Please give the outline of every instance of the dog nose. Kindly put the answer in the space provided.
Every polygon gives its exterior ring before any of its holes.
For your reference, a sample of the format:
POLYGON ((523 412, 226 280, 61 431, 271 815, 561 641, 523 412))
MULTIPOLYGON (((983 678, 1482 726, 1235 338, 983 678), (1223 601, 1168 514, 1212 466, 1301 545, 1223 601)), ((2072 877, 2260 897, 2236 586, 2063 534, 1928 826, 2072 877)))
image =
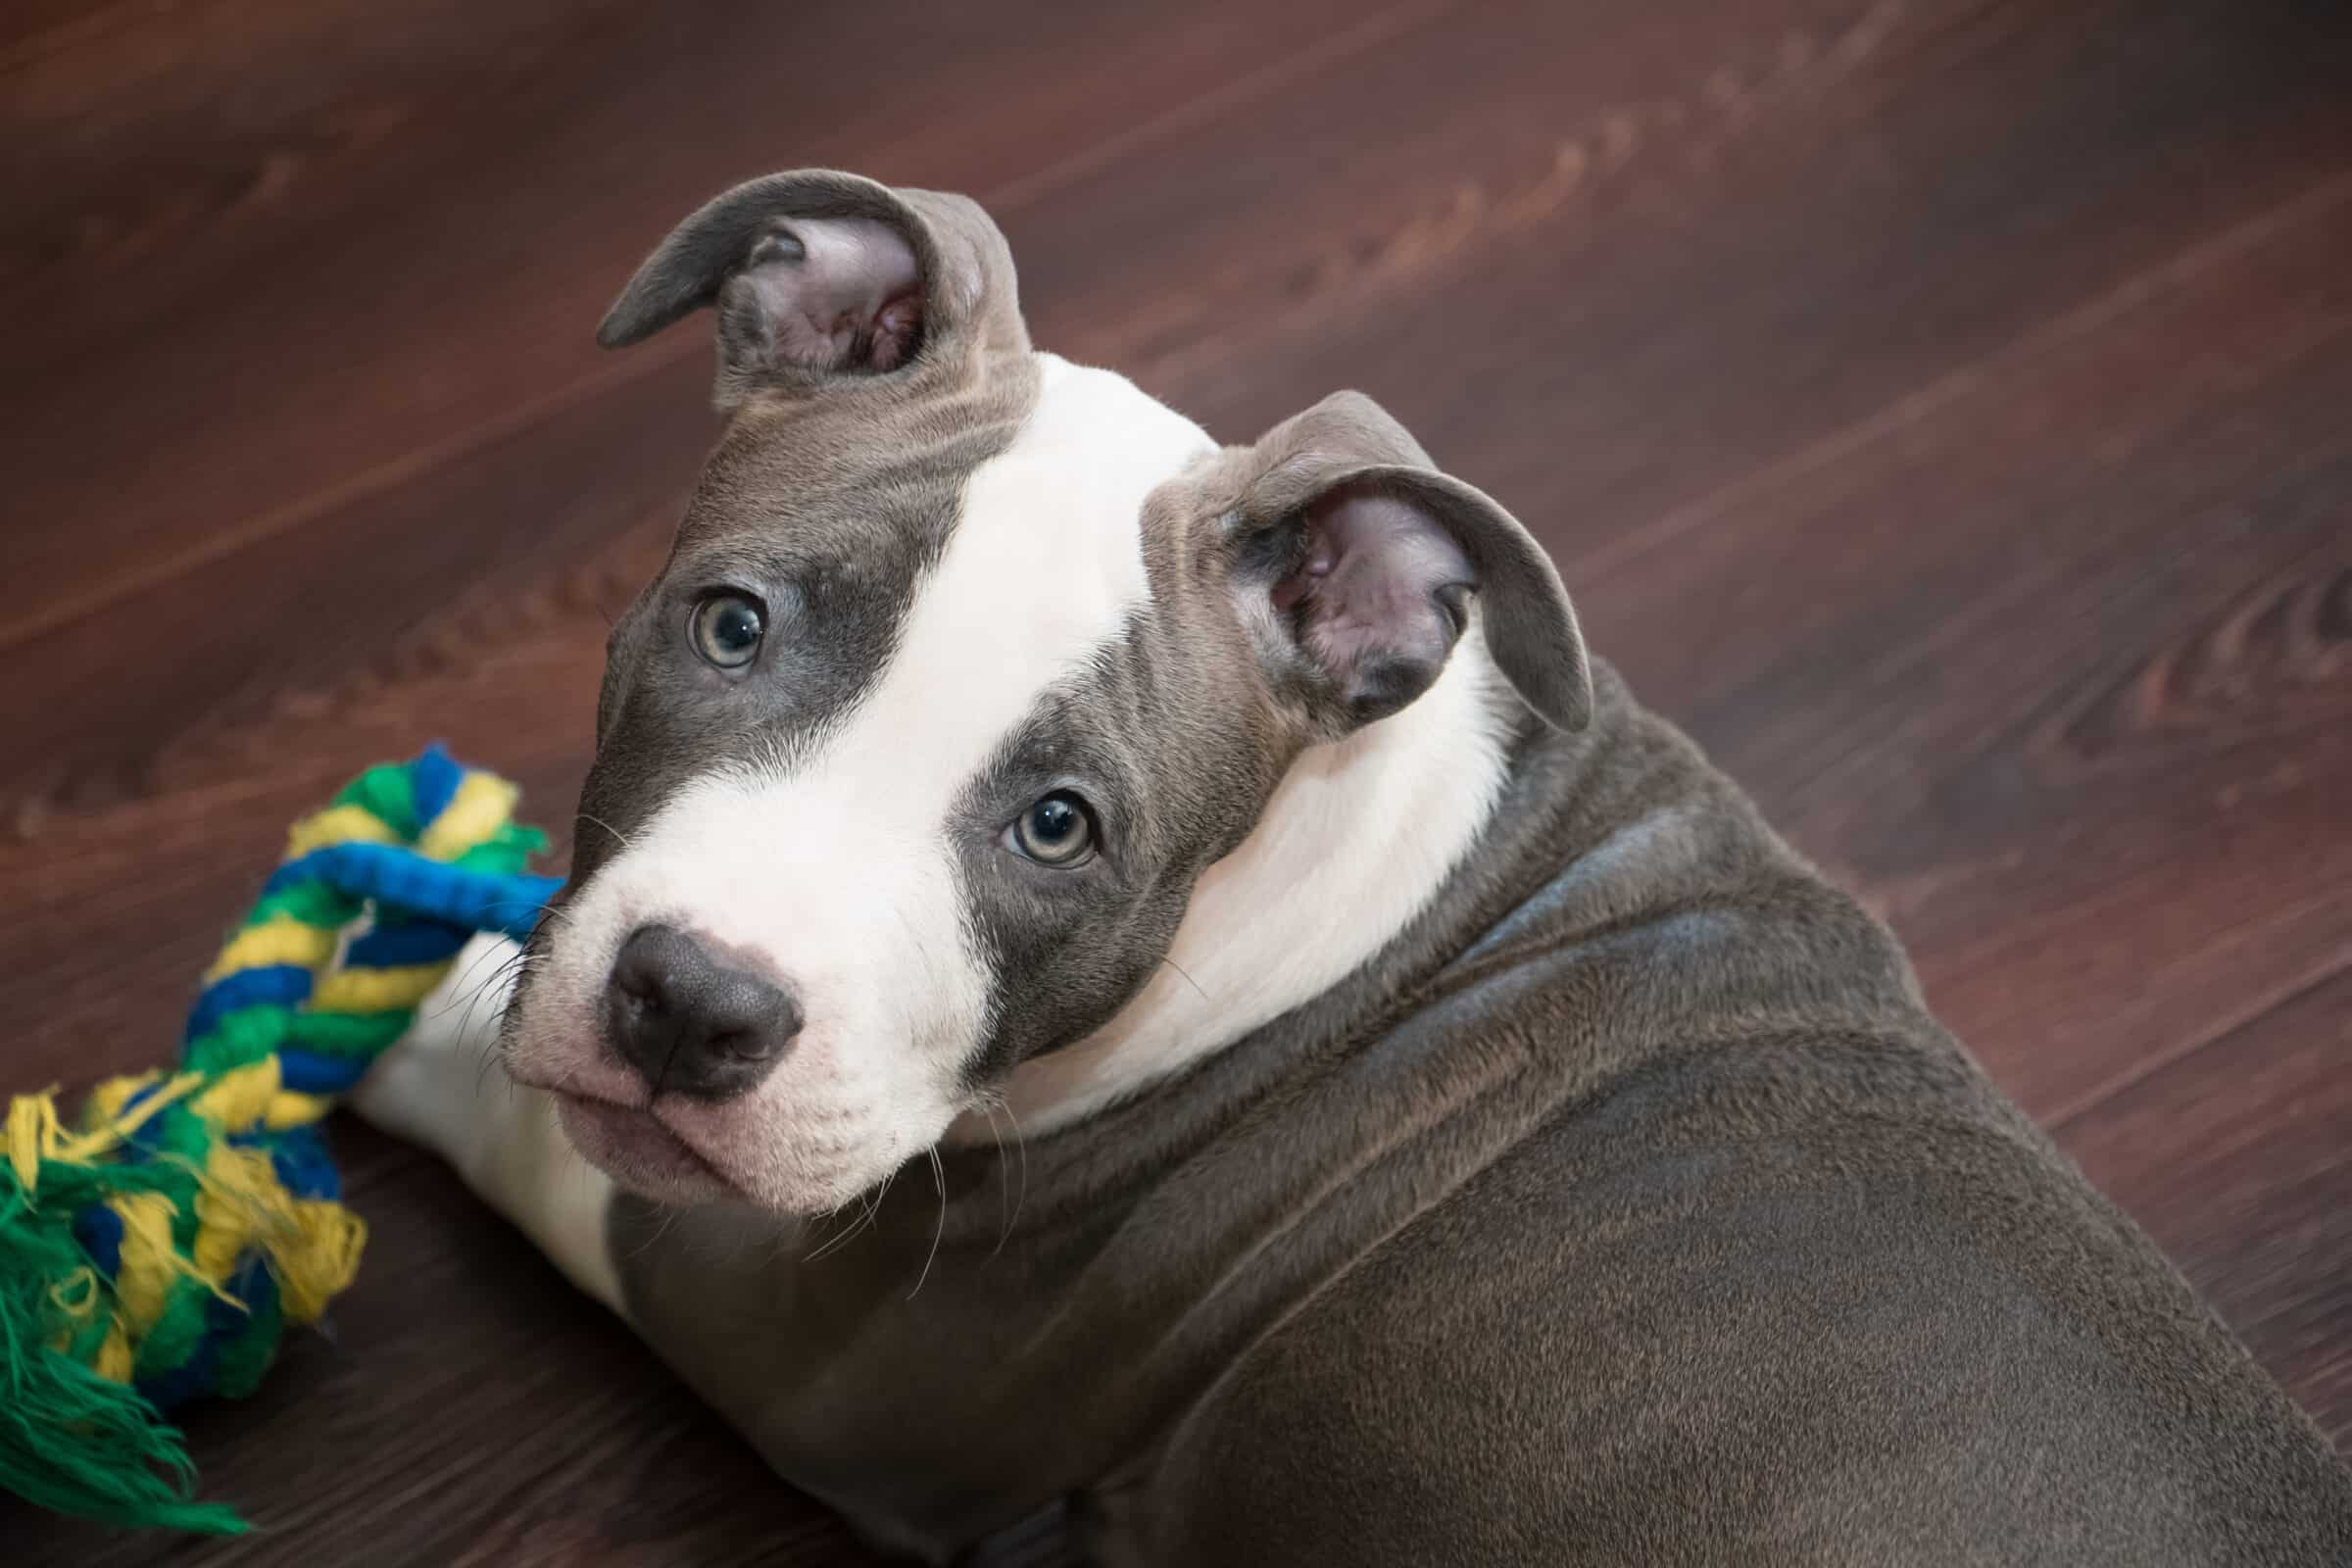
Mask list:
POLYGON ((803 1016, 795 1000, 779 986, 721 961, 701 940, 670 926, 651 925, 636 929, 623 944, 609 977, 607 1004, 610 1034, 616 1049, 658 1095, 672 1092, 694 1098, 719 1099, 748 1090, 772 1068, 803 1027, 803 1016))

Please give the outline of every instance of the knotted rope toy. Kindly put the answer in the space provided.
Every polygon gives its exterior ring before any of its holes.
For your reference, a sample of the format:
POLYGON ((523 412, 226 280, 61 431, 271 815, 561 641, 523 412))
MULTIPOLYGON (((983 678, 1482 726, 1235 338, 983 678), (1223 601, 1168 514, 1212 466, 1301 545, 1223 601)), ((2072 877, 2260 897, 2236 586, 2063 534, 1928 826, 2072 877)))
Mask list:
POLYGON ((200 1396, 245 1396, 259 1384, 288 1324, 312 1325, 355 1276, 367 1229, 347 1208, 317 1124, 396 1039, 476 931, 526 935, 562 880, 524 871, 545 836, 513 820, 516 788, 431 748, 411 762, 372 767, 290 832, 285 858, 201 982, 176 1070, 113 1079, 97 1087, 71 1127, 47 1094, 12 1100, 0 1140, 0 1485, 40 1506, 119 1524, 235 1534, 246 1526, 229 1508, 193 1501, 194 1466, 165 1413, 200 1396))

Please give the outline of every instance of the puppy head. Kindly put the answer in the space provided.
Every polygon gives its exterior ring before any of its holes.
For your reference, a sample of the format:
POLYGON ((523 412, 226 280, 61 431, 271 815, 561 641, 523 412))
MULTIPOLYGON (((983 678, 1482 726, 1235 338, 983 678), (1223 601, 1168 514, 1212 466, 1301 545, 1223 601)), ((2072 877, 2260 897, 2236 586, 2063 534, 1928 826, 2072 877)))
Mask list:
POLYGON ((729 421, 686 512, 670 561, 613 630, 572 876, 509 1014, 505 1049, 515 1079, 559 1092, 566 1131, 593 1160, 657 1198, 736 1198, 798 1213, 837 1206, 921 1152, 1027 1059, 1081 1040, 1118 1012, 1165 956, 1200 872, 1242 843, 1298 752, 1393 714, 1429 687, 1474 622, 1508 683, 1549 723, 1581 725, 1591 693, 1571 610, 1542 550, 1493 501, 1431 468, 1408 435, 1362 397, 1331 398, 1250 446, 1226 449, 1123 379, 1030 351, 1002 236, 970 202, 822 172, 772 176, 728 192, 684 221, 625 288, 601 336, 625 345, 709 303, 718 316, 718 402, 729 421))

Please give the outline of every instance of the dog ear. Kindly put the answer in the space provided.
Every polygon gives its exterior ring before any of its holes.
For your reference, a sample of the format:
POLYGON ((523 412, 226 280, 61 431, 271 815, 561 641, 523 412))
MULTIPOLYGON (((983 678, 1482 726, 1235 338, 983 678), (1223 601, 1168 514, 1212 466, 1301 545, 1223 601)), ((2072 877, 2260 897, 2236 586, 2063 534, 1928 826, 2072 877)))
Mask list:
POLYGON ((1414 701, 1436 681, 1476 606, 1484 638, 1498 670, 1537 713, 1557 728, 1579 730, 1589 722, 1593 695, 1586 652, 1566 591, 1545 552, 1504 509, 1475 488, 1435 470, 1413 438, 1368 397, 1344 391, 1277 426, 1245 455, 1239 503, 1226 514, 1233 587, 1268 670, 1329 726, 1348 728, 1381 718, 1414 701))
POLYGON ((716 307, 719 364, 713 401, 730 409, 759 391, 808 392, 844 376, 885 376, 975 353, 1027 351, 1010 256, 1001 233, 977 205, 960 196, 917 190, 897 191, 862 177, 829 171, 802 171, 755 179, 721 194, 681 222, 640 267, 599 325, 598 341, 608 349, 632 345, 705 306, 716 307))

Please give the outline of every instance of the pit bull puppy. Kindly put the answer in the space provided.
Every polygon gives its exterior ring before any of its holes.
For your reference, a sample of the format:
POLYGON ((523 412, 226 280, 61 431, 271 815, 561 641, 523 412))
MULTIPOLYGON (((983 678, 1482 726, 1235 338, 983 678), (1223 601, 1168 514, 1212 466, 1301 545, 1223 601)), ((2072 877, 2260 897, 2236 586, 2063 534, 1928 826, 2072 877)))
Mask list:
POLYGON ((571 882, 521 956, 496 1043, 511 1081, 484 1090, 466 1005, 432 1015, 368 1082, 367 1113, 433 1149, 735 1423, 775 1468, 890 1549, 941 1562, 1058 1503, 1112 1565, 2352 1563, 2352 1483, 2328 1446, 2130 1222, 2092 1191, 1930 1016, 1893 936, 1795 856, 1694 748, 1588 657, 1556 571, 1521 525, 1361 396, 1339 393, 1243 446, 1223 446, 1121 377, 1031 349, 1003 237, 968 200, 805 172, 737 187, 685 220, 627 284, 600 335, 619 347, 712 307, 724 425, 665 566, 613 630, 571 882))

